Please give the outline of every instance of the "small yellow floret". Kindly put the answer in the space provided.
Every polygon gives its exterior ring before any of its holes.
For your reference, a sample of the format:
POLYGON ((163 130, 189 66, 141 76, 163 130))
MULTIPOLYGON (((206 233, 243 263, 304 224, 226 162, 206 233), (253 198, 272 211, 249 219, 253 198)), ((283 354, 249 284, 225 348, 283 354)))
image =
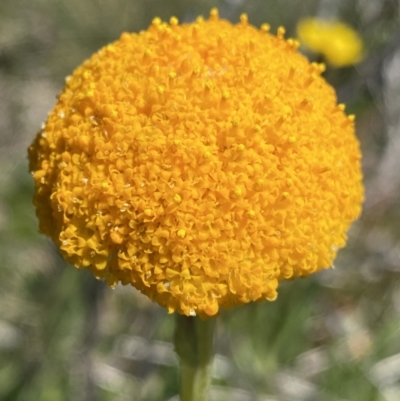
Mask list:
POLYGON ((241 197, 243 194, 243 192, 241 188, 236 188, 234 191, 234 195, 237 197, 241 197))
POLYGON ((248 211, 248 215, 250 218, 254 218, 256 215, 255 211, 254 210, 250 210, 248 211))
POLYGON ((179 194, 175 194, 173 198, 173 199, 176 203, 180 203, 182 200, 181 196, 179 194))
POLYGON ((266 33, 269 32, 270 28, 270 25, 266 23, 263 23, 261 26, 261 30, 266 33))
POLYGON ((264 179, 258 179, 256 182, 256 183, 259 187, 263 187, 265 183, 264 179))
POLYGON ((286 29, 284 27, 280 26, 279 25, 277 32, 277 37, 279 38, 283 38, 285 33, 286 33, 286 29))
POLYGON ((210 12, 210 20, 218 20, 219 14, 218 9, 216 8, 212 8, 210 12))
POLYGON ((178 237, 183 238, 185 238, 186 234, 186 231, 183 229, 179 229, 177 233, 178 237))
POLYGON ((335 67, 341 67, 354 64, 360 61, 363 56, 363 43, 361 38, 357 32, 349 26, 341 22, 324 20, 316 18, 309 18, 304 20, 300 21, 297 28, 297 32, 301 43, 312 51, 320 53, 324 55, 329 64, 335 67))
POLYGON ((222 98, 225 100, 229 98, 229 92, 225 90, 225 91, 222 92, 222 98))
MULTIPOLYGON (((127 34, 86 61, 69 77, 56 105, 29 150, 30 167, 35 183, 34 201, 41 231, 55 240, 66 260, 80 268, 86 268, 113 287, 118 283, 132 285, 169 311, 205 317, 215 315, 221 309, 256 301, 276 299, 279 282, 290 277, 305 276, 331 266, 338 249, 344 246, 349 225, 360 213, 363 194, 359 145, 354 133, 354 117, 345 115, 343 106, 338 106, 334 90, 321 76, 323 66, 309 61, 296 51, 296 41, 284 39, 284 28, 279 28, 277 36, 268 33, 269 25, 253 28, 244 14, 237 25, 218 18, 218 10, 212 9, 209 21, 199 17, 194 23, 180 25, 173 16, 168 25, 156 17, 149 28, 139 34, 127 34)), ((339 62, 337 56, 329 56, 333 62, 339 62)))
POLYGON ((245 13, 244 13, 240 15, 240 20, 242 24, 243 25, 247 25, 248 21, 248 15, 245 13))
POLYGON ((170 19, 170 23, 173 27, 174 26, 178 25, 179 21, 178 18, 174 17, 171 17, 170 19))

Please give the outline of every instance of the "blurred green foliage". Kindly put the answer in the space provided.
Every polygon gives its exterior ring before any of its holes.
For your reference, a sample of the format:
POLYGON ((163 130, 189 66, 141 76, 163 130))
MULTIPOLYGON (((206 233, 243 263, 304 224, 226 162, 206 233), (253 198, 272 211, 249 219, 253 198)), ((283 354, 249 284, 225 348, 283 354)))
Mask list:
POLYGON ((190 21, 200 14, 207 15, 211 7, 218 6, 222 17, 236 22, 243 11, 255 26, 268 21, 274 32, 279 25, 285 25, 289 36, 294 36, 297 22, 304 16, 318 15, 345 20, 360 31, 366 42, 366 58, 360 65, 340 70, 328 69, 325 76, 336 88, 339 96, 358 117, 358 134, 363 152, 367 199, 363 216, 350 231, 348 247, 340 252, 335 268, 306 279, 283 283, 277 302, 247 305, 221 314, 216 341, 216 356, 211 400, 270 401, 396 401, 400 399, 400 244, 399 205, 400 170, 398 154, 400 133, 399 107, 400 79, 400 35, 399 2, 387 0, 246 0, 113 0, 71 0, 67 2, 44 0, 0 0, 0 285, 0 401, 51 401, 55 400, 100 401, 141 400, 146 401, 177 400, 178 380, 172 344, 173 318, 134 289, 120 286, 113 291, 87 273, 65 265, 54 246, 37 232, 37 223, 31 203, 32 181, 27 169, 26 150, 64 84, 64 77, 100 47, 118 38, 122 31, 138 31, 146 28, 155 15, 167 20, 173 14, 183 21, 190 21))

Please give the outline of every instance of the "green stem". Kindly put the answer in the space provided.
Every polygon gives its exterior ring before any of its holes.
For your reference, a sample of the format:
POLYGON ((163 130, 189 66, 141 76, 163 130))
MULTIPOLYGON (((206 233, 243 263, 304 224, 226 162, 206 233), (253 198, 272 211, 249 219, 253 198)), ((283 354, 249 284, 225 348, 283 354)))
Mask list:
POLYGON ((180 358, 180 378, 181 382, 180 397, 180 401, 206 401, 208 390, 211 380, 211 371, 213 356, 213 336, 215 325, 215 318, 210 318, 204 321, 197 317, 188 317, 180 314, 176 314, 176 324, 174 340, 176 352, 180 358))

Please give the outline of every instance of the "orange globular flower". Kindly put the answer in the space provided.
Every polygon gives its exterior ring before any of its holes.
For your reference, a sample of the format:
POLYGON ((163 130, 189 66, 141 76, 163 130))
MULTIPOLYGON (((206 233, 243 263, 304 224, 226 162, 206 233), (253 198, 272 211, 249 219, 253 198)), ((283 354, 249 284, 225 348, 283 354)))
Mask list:
POLYGON ((296 51, 298 42, 284 39, 284 29, 280 28, 277 36, 269 34, 266 23, 259 30, 249 24, 244 14, 237 26, 220 19, 214 9, 209 20, 180 25, 175 17, 168 24, 156 18, 148 30, 137 34, 123 34, 120 39, 96 53, 69 77, 57 104, 29 150, 30 166, 36 185, 34 200, 42 232, 53 238, 67 260, 79 268, 87 268, 110 285, 131 284, 170 312, 206 316, 215 315, 219 309, 258 300, 275 300, 279 280, 310 274, 331 265, 338 248, 344 246, 349 225, 359 215, 363 196, 359 145, 354 133, 354 117, 345 115, 343 106, 337 104, 334 91, 321 76, 324 66, 310 62, 296 51))

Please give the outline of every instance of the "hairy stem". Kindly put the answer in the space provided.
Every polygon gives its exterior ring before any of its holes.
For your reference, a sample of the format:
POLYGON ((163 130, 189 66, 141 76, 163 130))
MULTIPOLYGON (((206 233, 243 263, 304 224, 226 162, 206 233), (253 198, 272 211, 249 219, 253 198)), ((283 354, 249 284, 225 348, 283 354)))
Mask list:
POLYGON ((180 395, 180 401, 206 401, 209 387, 211 380, 211 371, 213 356, 213 337, 215 325, 215 319, 211 318, 206 320, 202 320, 198 317, 189 317, 176 314, 176 324, 174 340, 175 345, 175 349, 180 359, 180 378, 181 382, 180 395))

